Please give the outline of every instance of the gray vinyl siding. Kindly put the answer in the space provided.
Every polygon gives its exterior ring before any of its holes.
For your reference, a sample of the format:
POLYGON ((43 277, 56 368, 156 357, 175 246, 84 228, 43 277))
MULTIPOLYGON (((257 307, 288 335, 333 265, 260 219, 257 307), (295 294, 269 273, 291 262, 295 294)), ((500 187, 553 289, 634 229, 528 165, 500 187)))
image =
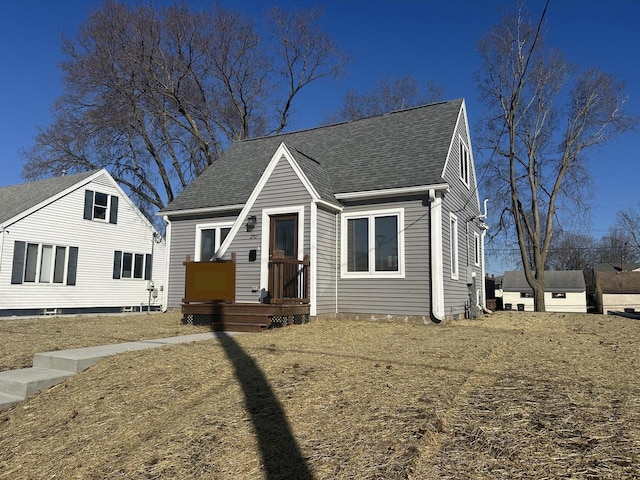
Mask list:
POLYGON ((337 261, 337 250, 338 246, 337 239, 336 222, 340 219, 336 213, 327 211, 318 207, 317 214, 317 259, 316 264, 311 267, 317 269, 317 281, 316 296, 317 314, 329 314, 337 312, 336 295, 337 279, 339 265, 337 261))
POLYGON ((184 297, 185 277, 185 267, 183 264, 188 256, 193 260, 195 257, 195 248, 196 226, 200 224, 214 223, 233 222, 237 219, 237 215, 227 215, 173 219, 171 223, 170 256, 168 264, 169 274, 169 279, 167 299, 167 304, 169 308, 179 308, 184 297))
POLYGON ((474 232, 481 234, 479 215, 477 186, 472 158, 469 173, 469 186, 465 185, 460 176, 460 153, 459 140, 463 140, 471 153, 471 147, 465 124, 462 116, 453 138, 451 151, 443 177, 450 187, 450 191, 444 196, 442 217, 445 308, 445 316, 459 316, 464 315, 465 305, 469 300, 469 288, 467 284, 468 268, 475 273, 475 288, 484 292, 483 281, 481 277, 481 266, 474 266, 474 232), (459 273, 457 281, 451 278, 450 216, 451 212, 458 218, 458 267, 459 273))
POLYGON ((263 209, 304 206, 304 218, 298 221, 304 221, 304 235, 297 248, 303 248, 303 254, 309 254, 310 236, 310 212, 311 196, 289 164, 283 157, 277 165, 252 207, 248 215, 255 215, 257 220, 255 228, 251 232, 247 232, 245 226, 241 227, 226 253, 225 258, 229 257, 231 252, 236 252, 237 257, 236 280, 236 302, 260 302, 260 289, 266 288, 266 279, 262 280, 265 284, 261 285, 261 255, 268 255, 268 252, 261 252, 262 233, 269 227, 262 224, 262 213, 263 209), (249 262, 249 252, 252 248, 257 250, 257 258, 255 262, 249 262), (253 292, 257 286, 258 292, 253 292))
MULTIPOLYGON (((351 205, 345 207, 344 213, 404 208, 404 216, 405 278, 340 278, 338 293, 338 313, 380 314, 418 316, 428 316, 430 311, 429 273, 430 269, 429 234, 429 212, 427 200, 418 196, 410 199, 389 200, 383 203, 351 205)), ((339 231, 339 236, 344 232, 339 231)))

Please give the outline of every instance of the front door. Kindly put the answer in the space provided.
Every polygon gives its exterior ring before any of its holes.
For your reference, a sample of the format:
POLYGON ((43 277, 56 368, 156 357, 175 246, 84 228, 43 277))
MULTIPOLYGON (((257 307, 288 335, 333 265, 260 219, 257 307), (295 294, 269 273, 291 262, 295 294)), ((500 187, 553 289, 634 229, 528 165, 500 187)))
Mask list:
POLYGON ((289 298, 298 298, 298 266, 297 262, 298 256, 298 215, 294 214, 270 215, 269 263, 269 296, 275 300, 281 300, 289 298))
POLYGON ((287 214, 285 215, 274 215, 270 217, 270 232, 269 255, 270 260, 274 258, 274 253, 276 258, 283 258, 298 259, 297 245, 298 219, 298 214, 287 214))

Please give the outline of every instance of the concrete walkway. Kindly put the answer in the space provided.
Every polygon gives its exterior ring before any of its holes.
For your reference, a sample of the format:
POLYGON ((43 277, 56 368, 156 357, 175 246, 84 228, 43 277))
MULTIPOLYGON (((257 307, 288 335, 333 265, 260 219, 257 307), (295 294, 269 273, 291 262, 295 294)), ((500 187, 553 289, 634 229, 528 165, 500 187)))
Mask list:
MULTIPOLYGON (((34 355, 33 367, 23 369, 0 372, 0 410, 19 402, 36 393, 51 387, 97 363, 100 359, 123 352, 141 350, 163 346, 211 339, 220 336, 221 332, 209 332, 196 334, 99 346, 38 353, 34 355)), ((224 335, 234 335, 225 331, 224 335)))

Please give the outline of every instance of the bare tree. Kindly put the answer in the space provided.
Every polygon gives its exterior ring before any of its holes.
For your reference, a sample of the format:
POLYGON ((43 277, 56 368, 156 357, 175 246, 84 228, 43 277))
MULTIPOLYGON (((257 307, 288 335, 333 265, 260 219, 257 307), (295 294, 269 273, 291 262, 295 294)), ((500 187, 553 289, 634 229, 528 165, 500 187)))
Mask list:
POLYGON ((490 30, 478 45, 484 65, 478 75, 478 83, 488 116, 482 142, 492 153, 485 164, 488 190, 497 203, 504 200, 500 218, 500 228, 517 239, 526 279, 533 290, 536 311, 544 311, 544 272, 555 223, 565 214, 575 214, 582 203, 584 188, 589 175, 585 156, 589 149, 603 144, 617 134, 630 128, 634 122, 622 111, 626 100, 623 84, 607 74, 595 69, 586 70, 580 73, 557 53, 546 48, 542 33, 546 5, 539 22, 531 23, 521 7, 515 14, 505 14, 501 23, 490 30))
POLYGON ((632 237, 624 230, 618 226, 612 226, 609 230, 607 234, 602 237, 597 244, 597 261, 603 263, 609 263, 618 267, 622 270, 626 269, 626 264, 630 262, 634 262, 640 258, 633 245, 632 237))
POLYGON ((212 163, 232 141, 281 131, 288 125, 294 99, 303 88, 320 78, 338 76, 348 61, 336 45, 317 25, 321 10, 287 12, 277 9, 271 10, 266 17, 269 35, 264 38, 259 35, 252 19, 218 6, 206 11, 191 11, 184 4, 158 9, 148 6, 135 7, 111 0, 91 14, 81 28, 76 39, 63 38, 65 92, 54 104, 52 125, 41 128, 31 149, 22 153, 26 161, 23 172, 24 178, 35 179, 70 172, 107 168, 117 181, 126 187, 134 200, 149 215, 169 202, 208 165, 212 163))
POLYGON ((628 245, 632 251, 634 258, 640 258, 640 203, 637 208, 631 208, 617 212, 616 227, 626 235, 628 245))
POLYGON ((553 237, 547 258, 547 264, 546 268, 549 270, 584 270, 593 266, 596 248, 596 242, 592 236, 567 232, 560 232, 553 237))
POLYGON ((378 80, 370 92, 360 93, 355 90, 349 90, 344 99, 341 109, 335 114, 330 116, 326 121, 330 122, 349 121, 390 112, 396 110, 402 109, 435 102, 443 100, 444 94, 444 88, 430 81, 426 85, 426 89, 422 89, 419 82, 413 76, 405 76, 395 79, 386 76, 378 80))

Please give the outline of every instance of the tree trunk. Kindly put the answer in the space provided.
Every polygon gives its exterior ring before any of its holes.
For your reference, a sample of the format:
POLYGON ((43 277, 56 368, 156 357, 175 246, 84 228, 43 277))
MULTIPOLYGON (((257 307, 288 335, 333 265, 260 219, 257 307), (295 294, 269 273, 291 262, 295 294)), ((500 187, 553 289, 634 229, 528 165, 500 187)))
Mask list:
POLYGON ((544 285, 537 284, 533 287, 534 295, 534 310, 537 312, 545 312, 546 310, 545 300, 544 293, 544 285))

